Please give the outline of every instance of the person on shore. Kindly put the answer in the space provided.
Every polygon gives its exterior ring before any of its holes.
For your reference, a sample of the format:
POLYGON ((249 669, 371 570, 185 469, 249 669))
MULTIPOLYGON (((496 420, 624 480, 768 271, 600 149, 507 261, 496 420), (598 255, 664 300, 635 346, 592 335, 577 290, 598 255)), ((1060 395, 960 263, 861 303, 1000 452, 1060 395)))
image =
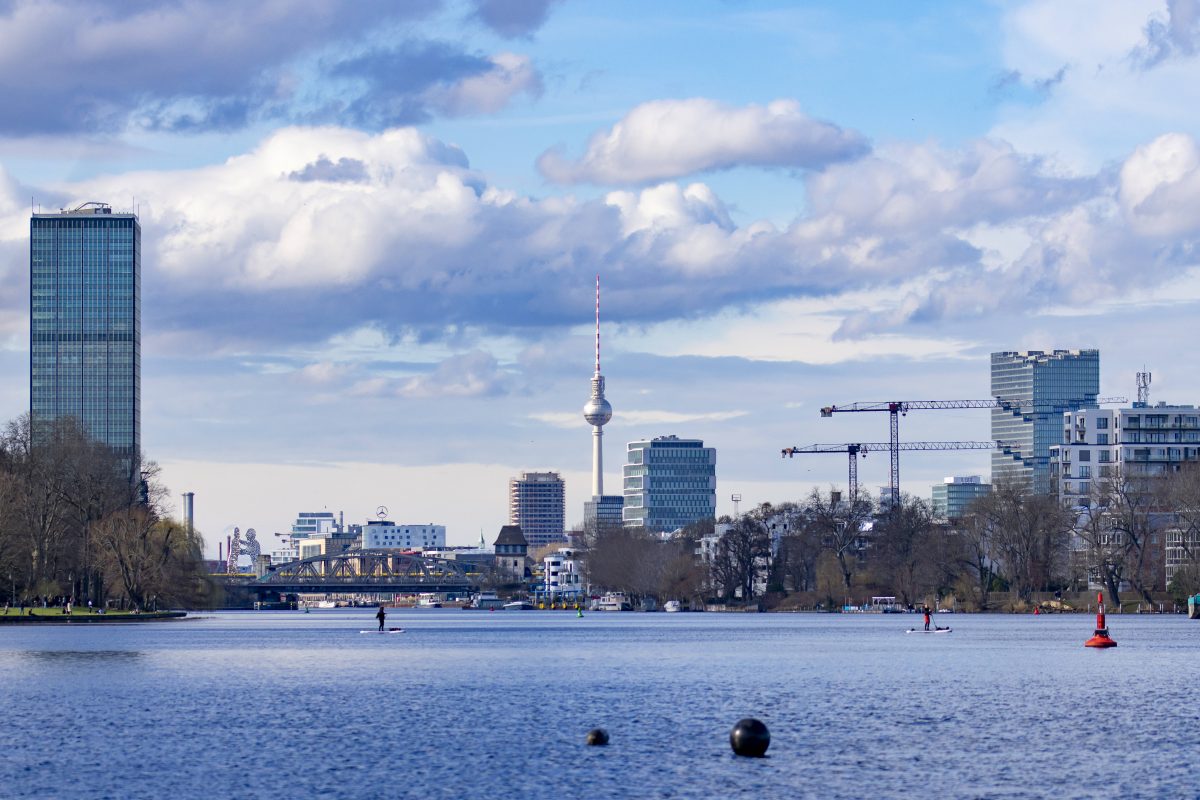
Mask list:
POLYGON ((931 613, 928 605, 923 605, 924 631, 929 631, 931 622, 931 613))
POLYGON ((380 605, 376 616, 378 620, 378 628, 379 632, 383 632, 385 623, 386 613, 383 605, 380 605))

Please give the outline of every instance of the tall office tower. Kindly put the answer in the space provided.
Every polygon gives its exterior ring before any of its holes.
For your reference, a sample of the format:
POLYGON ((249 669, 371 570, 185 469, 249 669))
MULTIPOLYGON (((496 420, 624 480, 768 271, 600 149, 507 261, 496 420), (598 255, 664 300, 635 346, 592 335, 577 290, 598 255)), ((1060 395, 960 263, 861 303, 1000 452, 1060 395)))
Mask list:
POLYGON ((523 472, 519 478, 511 478, 509 482, 509 524, 519 526, 531 546, 540 547, 548 544, 565 542, 565 483, 558 472, 523 472))
POLYGON ((623 518, 625 526, 642 527, 653 532, 669 532, 699 520, 715 517, 716 507, 715 448, 705 448, 701 439, 679 439, 675 435, 631 442, 628 446, 627 463, 624 467, 624 501, 623 518))
POLYGON ((595 370, 591 382, 591 397, 583 410, 584 418, 593 428, 592 477, 592 498, 585 503, 584 516, 585 529, 595 531, 612 525, 616 519, 618 527, 624 499, 622 495, 603 495, 602 427, 612 418, 612 407, 605 398, 605 381, 600 368, 600 283, 598 274, 596 278, 595 331, 595 370))
POLYGON ((1051 446, 1061 442, 1063 412, 1096 408, 1099 389, 1099 350, 1055 350, 1053 351, 999 352, 991 354, 991 391, 1002 407, 992 410, 992 438, 1000 443, 1001 450, 992 453, 992 484, 1016 483, 1040 494, 1051 491, 1050 466, 1051 446))
POLYGON ((66 416, 76 417, 92 437, 106 444, 127 459, 137 458, 140 448, 140 224, 133 213, 114 213, 108 204, 90 202, 60 213, 34 213, 30 227, 31 311, 30 411, 35 439, 44 423, 66 416))

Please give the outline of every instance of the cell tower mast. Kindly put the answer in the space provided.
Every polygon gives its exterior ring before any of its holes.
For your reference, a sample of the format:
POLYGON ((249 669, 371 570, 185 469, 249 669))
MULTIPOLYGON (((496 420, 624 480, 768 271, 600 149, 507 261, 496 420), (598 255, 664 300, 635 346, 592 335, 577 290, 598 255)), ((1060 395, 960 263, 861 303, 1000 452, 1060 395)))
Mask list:
POLYGON ((595 330, 595 371, 591 381, 591 396, 583 410, 584 418, 593 428, 593 470, 592 493, 595 498, 603 495, 602 427, 612 418, 612 407, 605 398, 605 379, 601 373, 600 356, 600 276, 596 275, 596 279, 595 330))

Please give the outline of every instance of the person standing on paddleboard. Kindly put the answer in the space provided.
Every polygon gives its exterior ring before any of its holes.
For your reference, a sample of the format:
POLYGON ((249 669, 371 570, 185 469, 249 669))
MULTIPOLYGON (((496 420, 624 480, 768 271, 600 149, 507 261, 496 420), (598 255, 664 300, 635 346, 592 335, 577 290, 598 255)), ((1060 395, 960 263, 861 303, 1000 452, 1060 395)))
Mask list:
POLYGON ((931 618, 930 610, 927 604, 923 606, 924 624, 924 630, 929 632, 930 628, 931 618))
POLYGON ((381 604, 375 617, 378 619, 378 630, 383 633, 385 622, 386 614, 383 605, 381 604))

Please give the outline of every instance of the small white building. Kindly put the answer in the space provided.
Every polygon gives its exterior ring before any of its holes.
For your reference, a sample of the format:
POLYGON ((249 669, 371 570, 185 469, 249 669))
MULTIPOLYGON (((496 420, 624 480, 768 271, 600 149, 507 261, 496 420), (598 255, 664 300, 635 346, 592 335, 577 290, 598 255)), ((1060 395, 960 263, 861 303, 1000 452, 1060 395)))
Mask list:
POLYGON ((370 520, 362 529, 362 550, 381 549, 399 549, 426 550, 443 549, 446 545, 446 529, 444 525, 428 524, 401 524, 386 520, 370 520))
POLYGON ((543 558, 544 590, 551 598, 567 596, 578 596, 583 593, 582 578, 582 565, 578 552, 570 548, 561 548, 543 558))

